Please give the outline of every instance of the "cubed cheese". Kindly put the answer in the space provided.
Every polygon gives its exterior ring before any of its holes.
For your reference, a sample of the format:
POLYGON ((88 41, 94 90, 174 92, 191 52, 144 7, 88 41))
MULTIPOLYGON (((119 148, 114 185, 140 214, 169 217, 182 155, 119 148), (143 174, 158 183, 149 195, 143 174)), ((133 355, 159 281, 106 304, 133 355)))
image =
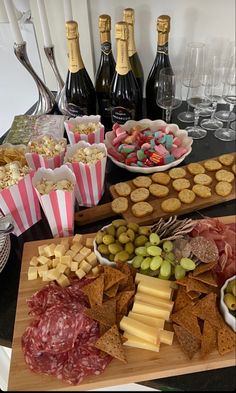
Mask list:
POLYGON ((52 259, 52 267, 56 267, 60 262, 60 258, 56 258, 52 259))
POLYGON ((97 275, 99 272, 99 268, 100 267, 96 266, 92 268, 92 273, 93 275, 97 275))
POLYGON ((69 249, 70 250, 67 250, 65 254, 66 256, 70 255, 72 258, 72 260, 77 253, 77 251, 69 249))
POLYGON ((70 248, 72 250, 76 251, 77 254, 83 247, 83 245, 77 242, 74 242, 70 248))
POLYGON ((92 266, 85 260, 83 260, 80 264, 80 268, 83 269, 87 274, 92 268, 92 266))
POLYGON ((55 257, 61 257, 65 255, 66 250, 65 245, 61 244, 59 244, 55 247, 54 252, 55 257))
POLYGON ((68 266, 69 268, 72 260, 72 259, 71 255, 65 255, 60 258, 60 262, 68 266))
POLYGON ((45 256, 45 251, 44 250, 47 245, 48 244, 44 244, 40 246, 38 246, 38 252, 39 256, 45 256))
POLYGON ((85 242, 85 246, 89 248, 92 248, 93 250, 93 242, 94 238, 90 237, 87 237, 85 242))
POLYGON ((44 256, 39 256, 37 259, 40 264, 48 264, 50 261, 50 259, 44 256))
POLYGON ((168 345, 172 345, 173 341, 174 333, 173 331, 164 330, 160 330, 160 342, 168 345))
POLYGON ((43 272, 48 271, 48 265, 46 264, 42 265, 37 267, 39 277, 43 278, 41 277, 43 277, 43 272))
POLYGON ((83 235, 79 234, 77 234, 73 237, 72 242, 74 243, 75 242, 82 243, 83 235))
POLYGON ((28 269, 28 280, 33 280, 37 279, 38 275, 38 271, 36 266, 30 266, 28 269))
POLYGON ((88 247, 83 247, 80 251, 80 255, 81 253, 84 257, 85 258, 91 253, 91 249, 87 248, 88 247))
POLYGON ((70 242, 69 238, 64 238, 62 239, 61 240, 61 244, 64 245, 66 251, 69 250, 70 246, 70 242))
POLYGON ((30 261, 30 263, 29 261, 30 266, 36 266, 40 263, 39 262, 36 256, 33 256, 30 261))
POLYGON ((61 274, 56 280, 58 284, 62 287, 65 287, 69 285, 70 283, 70 282, 67 276, 63 274, 61 274))
POLYGON ((79 268, 75 273, 79 279, 82 279, 86 274, 86 273, 83 269, 79 268))
POLYGON ((79 267, 79 263, 75 261, 72 261, 71 264, 70 268, 72 272, 73 270, 74 272, 78 270, 79 267))
POLYGON ((50 243, 52 244, 46 246, 44 249, 45 255, 48 257, 54 256, 54 250, 56 246, 54 243, 50 243))
POLYGON ((56 265, 56 270, 60 273, 64 273, 67 268, 67 265, 61 264, 63 263, 58 263, 57 267, 56 265))
POLYGON ((84 256, 81 254, 80 253, 76 254, 73 258, 73 260, 79 262, 79 263, 83 261, 84 260, 84 256))
POLYGON ((50 280, 57 280, 59 278, 60 274, 60 272, 55 268, 48 270, 47 274, 47 278, 50 280))
POLYGON ((97 260, 96 256, 94 252, 90 252, 92 253, 86 257, 86 259, 89 263, 90 265, 94 267, 95 266, 97 265, 97 260))
POLYGON ((43 271, 42 274, 42 281, 47 281, 47 282, 52 280, 50 279, 49 279, 47 275, 48 271, 47 269, 47 271, 43 271))

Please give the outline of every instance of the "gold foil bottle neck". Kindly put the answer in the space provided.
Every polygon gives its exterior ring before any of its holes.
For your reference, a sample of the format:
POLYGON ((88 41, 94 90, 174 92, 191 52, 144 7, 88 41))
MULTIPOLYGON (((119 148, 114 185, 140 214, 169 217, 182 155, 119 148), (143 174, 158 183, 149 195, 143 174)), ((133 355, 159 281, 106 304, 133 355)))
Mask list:
POLYGON ((134 9, 130 8, 127 8, 123 10, 123 21, 127 22, 126 23, 134 25, 135 21, 135 14, 134 9))
POLYGON ((157 31, 163 33, 169 33, 170 31, 170 16, 166 15, 160 15, 157 19, 157 31))
POLYGON ((128 24, 126 22, 120 21, 122 22, 117 22, 115 26, 115 38, 118 39, 123 40, 127 40, 128 38, 128 24))
POLYGON ((73 39, 77 38, 79 34, 78 33, 78 23, 75 21, 70 21, 66 22, 66 33, 67 39, 73 39))
POLYGON ((104 32, 109 32, 111 29, 111 17, 109 15, 105 14, 99 16, 99 29, 101 33, 104 32))

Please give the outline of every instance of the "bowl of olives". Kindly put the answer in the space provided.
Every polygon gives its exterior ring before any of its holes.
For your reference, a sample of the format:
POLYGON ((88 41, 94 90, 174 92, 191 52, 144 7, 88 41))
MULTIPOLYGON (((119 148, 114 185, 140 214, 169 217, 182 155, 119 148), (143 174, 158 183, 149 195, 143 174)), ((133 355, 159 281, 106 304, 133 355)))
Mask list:
POLYGON ((224 317, 226 323, 236 332, 236 275, 232 276, 232 277, 225 281, 224 285, 221 287, 220 300, 220 306, 221 312, 224 317))

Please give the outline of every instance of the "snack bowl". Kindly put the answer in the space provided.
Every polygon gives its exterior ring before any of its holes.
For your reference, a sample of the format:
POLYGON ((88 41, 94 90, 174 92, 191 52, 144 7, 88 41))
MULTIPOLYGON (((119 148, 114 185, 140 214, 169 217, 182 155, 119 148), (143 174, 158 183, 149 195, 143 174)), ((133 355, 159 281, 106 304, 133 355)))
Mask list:
POLYGON ((236 274, 225 281, 224 285, 221 287, 220 296, 220 309, 226 323, 232 328, 235 333, 236 331, 236 310, 234 311, 229 310, 224 300, 225 295, 226 293, 226 289, 229 283, 235 280, 236 280, 236 274))
POLYGON ((107 147, 108 152, 108 156, 112 161, 116 165, 131 172, 138 173, 149 174, 162 171, 165 171, 180 164, 192 151, 192 147, 193 139, 189 137, 187 131, 179 129, 178 125, 174 124, 168 124, 161 120, 157 120, 143 119, 139 121, 129 120, 124 125, 120 126, 128 133, 132 128, 139 127, 143 130, 147 128, 153 131, 162 130, 167 134, 169 133, 180 140, 180 143, 178 147, 183 147, 186 151, 183 155, 171 162, 166 164, 151 166, 145 166, 141 167, 128 165, 122 162, 117 159, 111 154, 111 150, 116 150, 113 144, 116 134, 114 130, 106 132, 105 137, 105 143, 107 147))

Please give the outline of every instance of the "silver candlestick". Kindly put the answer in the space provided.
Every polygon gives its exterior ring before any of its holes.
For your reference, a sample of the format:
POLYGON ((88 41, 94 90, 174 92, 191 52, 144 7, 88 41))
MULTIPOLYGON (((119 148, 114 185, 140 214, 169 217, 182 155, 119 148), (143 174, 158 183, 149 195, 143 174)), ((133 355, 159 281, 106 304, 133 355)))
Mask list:
POLYGON ((56 62, 54 52, 54 46, 50 46, 52 47, 44 47, 44 50, 48 60, 52 68, 58 83, 58 88, 56 98, 56 102, 58 102, 60 93, 64 86, 64 82, 59 72, 56 62))
POLYGON ((14 44, 14 52, 16 56, 18 59, 29 72, 32 76, 36 84, 38 89, 39 97, 38 101, 32 115, 39 115, 49 113, 51 112, 55 104, 55 98, 53 94, 47 87, 34 70, 28 58, 28 57, 26 49, 26 43, 25 41, 21 44, 14 44))

